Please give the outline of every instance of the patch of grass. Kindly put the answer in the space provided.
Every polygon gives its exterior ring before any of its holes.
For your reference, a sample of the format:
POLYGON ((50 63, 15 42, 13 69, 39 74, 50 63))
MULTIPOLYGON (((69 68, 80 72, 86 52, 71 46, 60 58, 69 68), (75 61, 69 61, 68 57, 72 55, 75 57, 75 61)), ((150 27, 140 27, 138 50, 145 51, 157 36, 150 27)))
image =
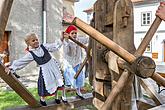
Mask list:
POLYGON ((11 107, 9 108, 14 107, 15 107, 19 105, 22 106, 20 105, 25 105, 26 104, 19 95, 18 95, 13 91, 2 91, 1 89, 0 94, 0 110, 5 110, 5 108, 11 107))
MULTIPOLYGON (((0 89, 0 110, 4 110, 8 108, 15 108, 20 106, 27 105, 27 104, 18 94, 13 91, 5 91, 0 89)), ((32 89, 28 89, 32 95, 37 99, 35 100, 39 100, 38 91, 37 93, 37 88, 30 88, 32 89)), ((89 84, 85 83, 84 91, 85 90, 87 92, 91 92, 92 90, 91 86, 89 84)), ((76 96, 76 93, 74 92, 68 92, 66 93, 67 97, 74 96, 76 96)), ((54 97, 47 97, 46 101, 47 100, 54 100, 54 97)), ((59 98, 61 95, 62 97, 62 92, 60 91, 58 91, 59 98)))

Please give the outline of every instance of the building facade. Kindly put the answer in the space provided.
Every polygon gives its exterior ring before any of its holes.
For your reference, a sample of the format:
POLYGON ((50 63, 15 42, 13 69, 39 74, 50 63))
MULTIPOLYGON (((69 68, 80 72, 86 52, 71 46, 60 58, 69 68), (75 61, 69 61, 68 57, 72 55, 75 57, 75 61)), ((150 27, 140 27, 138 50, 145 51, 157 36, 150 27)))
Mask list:
MULTIPOLYGON (((50 43, 54 42, 61 37, 61 34, 64 29, 62 22, 63 14, 63 10, 65 6, 67 8, 66 9, 70 14, 74 15, 74 3, 80 1, 78 0, 14 0, 12 6, 6 28, 5 34, 0 45, 0 51, 7 50, 8 50, 10 54, 9 55, 7 59, 4 61, 8 62, 12 62, 14 60, 24 56, 26 52, 25 53, 25 48, 27 47, 24 41, 25 36, 29 33, 33 32, 37 34, 41 43, 50 43)), ((28 74, 29 76, 33 76, 33 74, 38 74, 38 72, 36 66, 37 66, 35 62, 31 63, 33 64, 27 66, 26 68, 19 71, 17 72, 22 76, 24 76, 20 74, 28 74)), ((57 60, 60 55, 58 54, 61 52, 58 52, 54 54, 57 58, 57 60)))
MULTIPOLYGON (((132 0, 134 3, 134 37, 134 43, 136 48, 137 48, 146 34, 155 18, 156 18, 155 13, 158 7, 160 2, 164 0, 132 0)), ((159 27, 157 31, 153 37, 144 54, 146 56, 148 56, 152 58, 157 62, 165 62, 165 30, 164 25, 165 27, 165 22, 162 22, 159 27)))
MULTIPOLYGON (((130 0, 133 2, 134 8, 134 43, 136 48, 138 48, 139 45, 149 29, 156 16, 155 17, 155 13, 158 7, 160 2, 165 0, 130 0)), ((165 27, 164 29, 165 22, 162 22, 154 36, 152 40, 148 46, 144 54, 146 56, 148 56, 152 58, 157 62, 165 62, 165 27)), ((93 11, 92 8, 90 8, 83 11, 87 13, 87 19, 88 23, 90 22, 93 11)))

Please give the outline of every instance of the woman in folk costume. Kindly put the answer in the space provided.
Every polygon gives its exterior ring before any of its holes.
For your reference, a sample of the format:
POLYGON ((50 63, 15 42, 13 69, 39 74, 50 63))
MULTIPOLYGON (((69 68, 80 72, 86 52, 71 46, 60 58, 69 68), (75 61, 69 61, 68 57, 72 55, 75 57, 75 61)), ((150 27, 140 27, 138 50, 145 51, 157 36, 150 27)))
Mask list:
MULTIPOLYGON (((72 72, 71 68, 70 70, 68 69, 64 69, 64 73, 65 85, 72 85, 75 89, 76 87, 76 92, 78 97, 82 99, 84 99, 82 94, 81 93, 81 89, 84 85, 85 76, 83 72, 82 71, 76 80, 75 81, 74 76, 79 69, 80 65, 82 62, 82 55, 83 57, 82 49, 81 47, 69 39, 64 39, 64 43, 63 47, 64 53, 64 57, 67 61, 71 65, 75 72, 72 72)), ((72 37, 72 38, 77 40, 84 44, 88 42, 84 40, 79 40, 81 39, 77 37, 77 28, 75 26, 71 25, 66 29, 66 30, 64 34, 64 36, 68 36, 64 38, 72 37)))
MULTIPOLYGON (((26 36, 25 41, 28 47, 27 48, 28 51, 25 56, 13 62, 12 65, 7 68, 6 67, 6 72, 10 72, 22 69, 23 68, 31 62, 34 61, 38 64, 40 68, 38 82, 38 93, 40 97, 40 101, 41 105, 46 106, 45 97, 48 96, 53 95, 57 92, 58 88, 63 86, 63 78, 61 74, 60 67, 56 60, 53 58, 52 57, 49 52, 53 52, 58 50, 62 45, 62 40, 64 39, 59 40, 54 43, 48 44, 39 44, 38 38, 36 34, 35 33, 31 33, 26 36)), ((55 99, 55 102, 59 104, 60 102, 60 100, 59 99, 55 99)))

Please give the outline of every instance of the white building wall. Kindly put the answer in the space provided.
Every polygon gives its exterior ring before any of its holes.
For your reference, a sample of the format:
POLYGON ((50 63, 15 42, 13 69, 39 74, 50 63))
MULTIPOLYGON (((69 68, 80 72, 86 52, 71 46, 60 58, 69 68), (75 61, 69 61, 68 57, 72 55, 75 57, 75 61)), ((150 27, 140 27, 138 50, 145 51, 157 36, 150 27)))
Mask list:
MULTIPOLYGON (((38 34, 40 42, 42 43, 42 0, 14 0, 10 14, 8 21, 7 28, 6 26, 6 31, 10 31, 11 33, 9 37, 9 47, 10 55, 9 59, 11 63, 14 60, 24 56, 25 54, 25 48, 27 47, 24 41, 24 39, 27 33, 32 32, 36 32, 34 33, 38 34)), ((46 6, 47 12, 47 19, 46 23, 47 23, 46 27, 47 27, 46 39, 48 43, 55 42, 55 40, 60 38, 63 28, 62 22, 63 12, 63 8, 65 0, 47 0, 46 6)), ((32 63, 25 68, 17 72, 21 74, 23 73, 27 74, 28 73, 32 74, 37 72, 38 75, 37 67, 36 63, 32 63)), ((68 10, 72 12, 73 14, 73 6, 74 2, 68 1, 65 5, 67 4, 67 7, 71 7, 72 10, 68 10)), ((58 52, 56 53, 54 53, 54 55, 57 59, 60 57, 58 53, 60 53, 58 52)))
MULTIPOLYGON (((134 6, 134 33, 135 31, 134 40, 135 46, 137 49, 140 44, 141 40, 145 36, 147 31, 149 30, 150 26, 142 26, 141 23, 142 17, 141 19, 141 14, 142 12, 146 12, 150 11, 152 12, 151 17, 152 15, 152 22, 153 22, 156 16, 155 17, 155 13, 159 5, 159 3, 156 3, 152 4, 142 5, 134 6)), ((153 59, 156 61, 160 62, 164 61, 164 52, 163 41, 165 38, 165 30, 164 25, 165 27, 165 22, 163 21, 159 27, 153 38, 151 42, 151 52, 146 52, 142 55, 148 56, 152 58, 152 53, 158 53, 158 59, 153 59)))

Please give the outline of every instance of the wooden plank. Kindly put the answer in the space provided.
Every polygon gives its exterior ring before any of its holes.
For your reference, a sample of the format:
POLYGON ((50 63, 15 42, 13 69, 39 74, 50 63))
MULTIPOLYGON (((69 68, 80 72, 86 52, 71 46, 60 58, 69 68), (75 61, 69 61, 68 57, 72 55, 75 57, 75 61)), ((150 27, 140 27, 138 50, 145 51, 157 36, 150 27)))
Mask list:
POLYGON ((0 0, 0 39, 3 37, 4 33, 7 23, 10 12, 12 6, 13 0, 0 0))
POLYGON ((165 104, 161 105, 147 110, 165 110, 165 104))
POLYGON ((28 106, 21 107, 15 108, 11 108, 7 110, 70 110, 74 108, 80 107, 81 106, 92 105, 92 103, 93 95, 90 93, 86 93, 88 94, 84 94, 82 95, 86 98, 83 100, 78 99, 75 97, 70 97, 68 100, 69 103, 67 104, 62 104, 64 103, 59 104, 55 104, 54 101, 48 102, 48 106, 41 107, 35 108, 31 108, 28 106))
POLYGON ((5 69, 2 64, 1 66, 0 64, 0 77, 14 90, 27 104, 32 107, 39 107, 40 105, 38 102, 28 90, 24 87, 19 80, 17 80, 13 74, 7 75, 6 71, 5 73, 5 69))
POLYGON ((118 95, 119 93, 120 95, 120 93, 124 88, 125 84, 129 81, 126 81, 129 79, 129 75, 130 75, 129 71, 125 69, 122 74, 117 83, 112 90, 109 95, 104 104, 102 105, 101 109, 104 110, 109 110, 112 106, 112 104, 118 95))
POLYGON ((156 105, 160 105, 164 103, 163 101, 157 92, 153 89, 151 85, 147 79, 143 80, 145 79, 140 79, 140 82, 142 86, 149 96, 152 98, 156 105))
POLYGON ((145 102, 141 100, 136 100, 137 109, 140 110, 145 110, 155 107, 155 105, 147 102, 145 102))
POLYGON ((164 73, 156 72, 163 77, 164 79, 165 77, 165 73, 164 73))

